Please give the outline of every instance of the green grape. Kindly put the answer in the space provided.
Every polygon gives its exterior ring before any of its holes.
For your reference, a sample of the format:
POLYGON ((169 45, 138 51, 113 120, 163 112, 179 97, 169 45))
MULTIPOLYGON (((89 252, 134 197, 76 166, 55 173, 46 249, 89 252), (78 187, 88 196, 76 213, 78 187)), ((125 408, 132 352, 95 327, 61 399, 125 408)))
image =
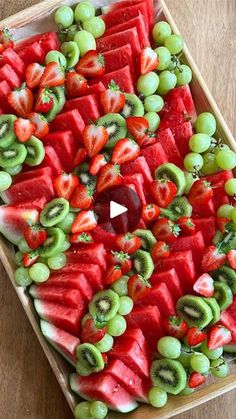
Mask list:
POLYGON ((146 97, 144 101, 144 107, 146 112, 160 112, 164 105, 164 101, 162 97, 158 95, 151 95, 147 97, 146 97))
POLYGON ((183 366, 183 367, 188 369, 190 366, 190 359, 192 355, 192 354, 193 353, 189 352, 182 351, 180 355, 177 359, 183 366))
POLYGON ((113 346, 114 340, 112 336, 106 333, 102 339, 94 344, 100 352, 107 352, 111 350, 113 346))
POLYGON ((77 4, 77 5, 74 12, 76 22, 83 22, 87 20, 92 19, 95 15, 95 9, 93 5, 88 1, 84 1, 82 2, 77 4))
POLYGON ((200 348, 201 352, 205 355, 211 360, 213 360, 217 359, 221 356, 223 352, 223 348, 221 347, 218 348, 214 350, 209 350, 207 343, 207 341, 205 341, 201 344, 200 348))
POLYGON ((23 253, 21 251, 17 251, 15 254, 14 260, 15 260, 16 265, 20 267, 21 265, 22 267, 23 253))
POLYGON ((6 168, 6 170, 10 175, 14 176, 18 174, 22 171, 22 165, 20 164, 11 168, 6 168))
POLYGON ((87 313, 82 319, 81 324, 82 328, 87 320, 92 318, 93 317, 89 314, 91 313, 87 313))
POLYGON ((231 170, 235 168, 236 164, 236 153, 235 153, 231 150, 220 150, 216 155, 216 162, 219 167, 224 170, 231 170))
POLYGON ((71 212, 69 212, 61 222, 57 224, 57 228, 58 227, 64 231, 67 234, 71 233, 71 231, 72 225, 76 217, 76 214, 71 212))
POLYGON ((70 27, 73 23, 74 19, 74 13, 72 9, 70 7, 66 6, 62 6, 56 11, 55 16, 55 23, 59 26, 65 29, 70 27))
POLYGON ((184 172, 186 183, 186 185, 184 191, 185 194, 188 194, 192 186, 197 179, 198 181, 198 176, 197 176, 193 173, 188 172, 184 172))
MULTIPOLYGON (((65 32, 65 36, 62 38, 62 42, 67 41, 73 41, 74 39, 74 37, 80 28, 78 24, 74 24, 68 28, 65 32)), ((63 31, 62 34, 63 36, 63 31)))
POLYGON ((100 401, 96 401, 92 403, 90 407, 90 412, 93 418, 96 419, 102 419, 106 418, 106 417, 108 413, 108 409, 105 403, 104 403, 100 401))
POLYGON ((234 208, 231 213, 231 218, 235 225, 236 223, 236 208, 234 208))
POLYGON ((12 184, 12 180, 11 176, 8 172, 2 171, 0 171, 0 192, 6 191, 11 185, 12 184))
POLYGON ((161 45, 164 43, 165 39, 171 35, 172 31, 170 26, 167 22, 163 21, 159 21, 154 25, 152 33, 154 41, 161 45))
POLYGON ((225 218, 232 219, 232 213, 234 209, 235 208, 231 205, 228 204, 224 204, 220 206, 217 211, 217 217, 223 217, 225 218))
POLYGON ((74 38, 74 40, 77 44, 79 48, 80 51, 80 55, 83 56, 89 51, 92 50, 96 50, 96 42, 92 34, 87 31, 84 30, 80 30, 82 31, 77 32, 74 38))
POLYGON ((122 335, 125 331, 127 327, 126 321, 124 317, 118 314, 112 318, 112 319, 107 322, 107 332, 112 336, 118 336, 122 335))
POLYGON ((199 114, 196 120, 195 124, 195 128, 196 132, 203 133, 204 133, 210 136, 214 135, 214 134, 216 130, 216 121, 214 117, 211 113, 207 112, 206 112, 199 114))
POLYGON ((80 403, 75 407, 74 412, 75 419, 93 419, 93 417, 90 412, 90 408, 91 404, 90 402, 85 401, 80 403))
POLYGON ((65 68, 67 67, 67 61, 64 55, 60 52, 56 50, 52 50, 48 52, 45 59, 46 64, 49 64, 51 62, 55 62, 59 64, 61 66, 65 68))
POLYGON ((158 87, 159 83, 159 79, 158 75, 154 72, 150 72, 148 73, 140 76, 137 82, 137 89, 139 93, 145 95, 143 96, 148 96, 154 94, 156 91, 158 87))
POLYGON ((177 86, 182 86, 190 83, 192 79, 192 71, 190 67, 184 64, 179 67, 176 68, 175 71, 174 71, 177 78, 177 86))
POLYGON ((123 296, 128 295, 128 283, 129 277, 124 275, 119 279, 112 283, 111 287, 119 296, 123 296))
POLYGON ((184 44, 183 38, 179 35, 177 35, 173 34, 166 38, 164 42, 164 46, 169 50, 172 55, 174 55, 178 54, 182 51, 184 44))
POLYGON ((202 168, 203 164, 203 159, 201 155, 193 152, 187 154, 184 159, 184 165, 185 169, 191 172, 199 171, 202 168))
POLYGON ((86 20, 83 24, 83 28, 87 31, 91 33, 94 37, 96 40, 96 38, 100 38, 104 33, 106 29, 105 23, 104 20, 99 17, 93 17, 92 19, 88 20, 86 20))
POLYGON ((48 258, 47 263, 49 268, 53 270, 58 270, 62 268, 66 265, 67 259, 66 255, 64 253, 60 253, 55 256, 50 258, 48 258))
POLYGON ((66 57, 67 65, 68 68, 73 68, 78 63, 80 55, 80 51, 78 46, 76 42, 72 41, 70 41, 62 43, 61 47, 61 51, 64 56, 66 57))
POLYGON ((149 392, 148 398, 151 405, 158 408, 162 407, 167 403, 168 397, 166 392, 162 389, 158 387, 152 387, 150 391, 149 392))
POLYGON ((221 151, 225 151, 230 150, 229 146, 225 144, 222 143, 218 145, 213 148, 213 151, 215 155, 219 153, 221 151))
POLYGON ((159 86, 157 92, 160 95, 164 95, 166 94, 172 89, 176 86, 177 80, 177 79, 174 73, 169 72, 171 71, 165 70, 159 74, 159 86))
POLYGON ((23 238, 19 241, 18 246, 19 250, 23 253, 27 253, 31 251, 32 250, 28 245, 28 244, 24 238, 23 238))
POLYGON ((218 358, 220 359, 214 360, 211 363, 211 370, 212 374, 218 378, 223 378, 227 376, 229 371, 229 367, 227 363, 223 358, 218 358))
POLYGON ((48 280, 50 275, 50 271, 47 265, 43 264, 44 263, 36 262, 29 270, 29 274, 33 281, 37 283, 39 283, 44 282, 48 280))
POLYGON ((180 356, 181 352, 181 344, 179 340, 174 337, 170 336, 165 336, 161 338, 160 338, 157 345, 157 348, 161 355, 167 358, 174 359, 178 358, 180 356))
POLYGON ((234 178, 227 180, 225 184, 224 183, 224 188, 226 193, 231 196, 234 196, 236 193, 236 179, 234 178))
POLYGON ((62 246, 61 251, 64 252, 70 248, 71 247, 71 243, 67 240, 65 240, 62 246))
POLYGON ((203 166, 201 170, 201 172, 205 175, 209 175, 214 173, 218 171, 219 168, 216 162, 215 154, 209 152, 203 155, 203 166))
POLYGON ((193 354, 190 359, 190 364, 193 370, 202 374, 207 373, 208 373, 210 366, 210 362, 208 358, 203 354, 193 354))
POLYGON ((193 393, 194 392, 194 388, 192 388, 186 387, 186 388, 182 390, 179 394, 179 395, 184 396, 186 396, 193 393))
POLYGON ((126 296, 122 296, 121 298, 120 296, 120 304, 118 312, 119 314, 124 316, 128 314, 132 311, 134 305, 133 301, 130 297, 126 296))
POLYGON ((192 151, 196 153, 202 153, 207 150, 210 146, 211 142, 211 138, 208 135, 204 134, 195 134, 190 138, 189 143, 189 147, 191 150, 192 151))
POLYGON ((171 62, 171 55, 168 49, 164 47, 159 47, 154 50, 156 53, 158 57, 159 62, 157 68, 158 71, 162 71, 168 68, 171 62))
POLYGON ((158 114, 154 112, 149 112, 144 115, 144 117, 148 120, 149 124, 149 131, 154 133, 155 132, 156 132, 159 127, 160 123, 160 118, 158 114))
POLYGON ((15 281, 18 286, 26 287, 30 285, 32 282, 32 280, 29 274, 29 268, 20 267, 15 270, 15 281))

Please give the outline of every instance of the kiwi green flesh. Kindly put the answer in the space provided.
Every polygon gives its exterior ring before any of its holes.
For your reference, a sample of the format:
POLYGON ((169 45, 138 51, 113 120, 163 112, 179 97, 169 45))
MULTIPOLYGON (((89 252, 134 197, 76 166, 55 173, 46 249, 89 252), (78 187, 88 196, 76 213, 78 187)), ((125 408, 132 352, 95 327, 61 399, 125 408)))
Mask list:
POLYGON ((233 300, 233 294, 230 288, 226 283, 219 281, 214 281, 214 288, 215 290, 214 297, 220 307, 221 311, 225 310, 226 309, 232 304, 233 300))
POLYGON ((63 231, 59 228, 57 227, 53 227, 48 229, 48 236, 46 240, 39 250, 40 256, 44 258, 48 258, 54 256, 62 251, 63 245, 65 241, 65 235, 63 231))
POLYGON ((150 373, 152 381, 154 386, 158 386, 167 392, 175 395, 179 393, 186 387, 187 383, 187 375, 184 368, 181 363, 175 360, 171 360, 166 358, 166 359, 155 360, 152 364, 150 373))
POLYGON ((89 311, 91 315, 101 321, 107 321, 114 317, 117 313, 119 308, 119 296, 112 290, 105 290, 107 291, 102 291, 97 293, 92 299, 89 305, 89 311))
POLYGON ((223 233, 218 230, 217 230, 214 236, 212 241, 214 245, 216 245, 220 242, 221 242, 224 236, 223 233))
POLYGON ((145 250, 151 250, 156 242, 157 242, 156 239, 150 230, 138 229, 134 231, 133 234, 137 236, 141 239, 142 243, 142 248, 145 250))
POLYGON ((119 114, 113 113, 115 114, 109 113, 102 117, 98 120, 98 125, 102 125, 102 126, 106 127, 107 130, 109 135, 109 138, 106 145, 107 148, 113 148, 116 144, 118 140, 126 137, 127 131, 126 122, 124 118, 119 114))
POLYGON ((213 316, 212 321, 208 324, 211 325, 212 325, 216 323, 220 320, 220 313, 221 315, 220 307, 216 299, 214 298, 204 298, 204 301, 208 304, 212 311, 213 316))
POLYGON ((95 346, 89 343, 85 343, 80 345, 77 347, 77 356, 78 360, 85 368, 90 369, 91 369, 91 372, 97 372, 101 371, 104 367, 104 361, 100 352, 95 346))
POLYGON ((27 151, 25 146, 23 144, 13 143, 8 147, 4 149, 0 149, 0 165, 4 168, 11 168, 23 163, 24 162, 27 155, 27 151))
POLYGON ((14 130, 14 123, 17 118, 13 115, 0 115, 0 148, 5 148, 9 146, 16 140, 16 136, 14 130))
POLYGON ((176 308, 179 315, 181 317, 186 321, 190 328, 195 326, 201 329, 205 327, 212 321, 213 317, 212 311, 208 304, 203 300, 203 298, 191 295, 186 295, 178 299, 177 303, 176 308))
POLYGON ((188 201, 186 197, 176 197, 172 202, 168 208, 172 213, 172 220, 177 220, 182 217, 184 216, 191 217, 192 213, 192 207, 188 201))
POLYGON ((51 93, 50 97, 51 96, 53 100, 53 105, 51 109, 44 115, 46 119, 48 122, 52 122, 60 111, 60 109, 59 104, 57 98, 55 94, 51 93))
POLYGON ((211 275, 212 276, 214 280, 223 282, 227 284, 231 289, 233 294, 235 294, 236 292, 236 273, 233 269, 228 266, 223 265, 218 269, 212 272, 211 275))
POLYGON ((125 93, 125 97, 126 99, 125 104, 121 112, 120 112, 123 117, 126 118, 133 116, 143 116, 144 114, 144 108, 143 104, 139 98, 134 94, 125 93))
POLYGON ((47 227, 51 227, 61 222, 65 217, 68 213, 70 208, 69 206, 69 202, 63 198, 56 198, 45 205, 44 209, 41 212, 40 217, 40 221, 43 226, 47 227))
POLYGON ((33 136, 32 136, 29 141, 25 144, 27 151, 27 155, 25 161, 25 163, 31 166, 39 165, 43 160, 45 155, 45 150, 42 142, 37 138, 33 136))
POLYGON ((155 172, 155 178, 158 179, 166 179, 171 181, 175 183, 177 187, 177 195, 182 195, 186 186, 186 181, 184 173, 181 169, 174 164, 172 163, 164 163, 157 168, 155 172))
POLYGON ((139 250, 134 253, 133 258, 133 264, 134 268, 136 271, 138 273, 146 280, 150 278, 154 270, 154 266, 152 258, 149 252, 147 252, 143 250, 139 250))

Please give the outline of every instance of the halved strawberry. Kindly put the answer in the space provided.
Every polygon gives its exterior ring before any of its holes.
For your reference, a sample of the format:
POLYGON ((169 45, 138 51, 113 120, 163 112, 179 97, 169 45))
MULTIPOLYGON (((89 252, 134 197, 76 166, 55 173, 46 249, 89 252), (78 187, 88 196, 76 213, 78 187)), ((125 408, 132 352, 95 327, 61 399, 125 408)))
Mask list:
POLYGON ((155 204, 147 204, 143 206, 142 211, 142 219, 147 223, 149 223, 156 220, 159 217, 160 213, 160 208, 155 204))
POLYGON ((101 323, 99 323, 99 320, 95 320, 92 318, 88 318, 82 326, 81 341, 85 343, 91 343, 93 344, 99 341, 103 338, 106 333, 106 327, 101 323))
POLYGON ((92 230, 96 227, 97 223, 94 212, 90 210, 83 210, 85 211, 80 211, 76 217, 76 218, 72 226, 72 233, 79 233, 86 232, 92 230))
POLYGON ((28 117, 29 117, 30 121, 33 122, 36 128, 34 134, 37 138, 41 139, 45 137, 49 132, 49 127, 48 123, 46 119, 43 115, 40 114, 35 112, 31 112, 33 113, 30 113, 28 117))
POLYGON ((44 243, 47 237, 47 232, 42 226, 38 225, 34 225, 32 226, 26 226, 24 230, 24 234, 25 240, 26 240, 29 247, 33 250, 37 249, 40 246, 44 243))
POLYGON ((157 240, 159 240, 164 241, 168 243, 172 243, 179 235, 180 234, 180 230, 179 226, 167 218, 162 218, 158 220, 157 220, 153 226, 152 231, 157 240))
POLYGON ((38 87, 43 74, 45 69, 45 67, 37 63, 32 63, 28 65, 26 69, 26 73, 25 78, 27 87, 28 87, 31 89, 38 87))
POLYGON ((151 71, 156 70, 157 66, 158 66, 159 60, 157 55, 154 50, 150 47, 147 47, 143 49, 140 56, 140 71, 142 75, 144 75, 151 71))
POLYGON ((89 88, 87 81, 83 75, 73 71, 67 73, 65 82, 67 97, 72 98, 76 98, 85 94, 89 88))
POLYGON ((150 193, 151 195, 154 199, 157 205, 161 207, 161 208, 165 208, 168 207, 173 200, 177 193, 177 188, 174 182, 165 179, 162 179, 158 180, 154 180, 150 186, 150 193))
POLYGON ((156 143, 156 137, 155 133, 149 132, 142 137, 137 139, 137 142, 141 148, 143 148, 151 145, 156 143))
POLYGON ((73 244, 77 244, 82 243, 82 244, 91 243, 93 242, 93 240, 92 236, 88 233, 75 233, 70 235, 69 242, 73 244))
POLYGON ((216 217, 216 224, 217 228, 220 232, 225 233, 226 231, 226 227, 227 225, 230 221, 230 219, 223 217, 216 217))
POLYGON ((99 172, 101 168, 107 164, 107 161, 104 155, 102 154, 98 154, 94 156, 93 156, 91 160, 90 161, 89 167, 89 171, 91 175, 96 176, 99 172))
POLYGON ((77 176, 71 173, 70 174, 64 173, 62 173, 62 174, 56 177, 53 182, 54 186, 54 189, 57 196, 69 200, 76 187, 79 185, 79 180, 77 176))
POLYGON ((98 177, 97 186, 97 192, 99 193, 113 186, 117 186, 117 185, 121 184, 122 179, 120 173, 120 168, 118 165, 114 165, 110 163, 108 163, 100 169, 98 177))
POLYGON ((116 144, 113 150, 113 152, 111 162, 117 164, 122 164, 131 161, 135 160, 140 154, 140 148, 136 142, 128 138, 123 138, 125 139, 120 139, 116 144))
POLYGON ((62 68, 58 63, 54 62, 50 62, 46 67, 40 81, 40 87, 54 87, 63 85, 65 81, 65 77, 64 72, 62 68))
POLYGON ((200 330, 196 327, 191 327, 188 331, 186 337, 187 342, 190 347, 193 347, 198 345, 204 341, 207 337, 207 334, 201 330, 200 330))
POLYGON ((136 140, 139 139, 143 138, 146 134, 149 128, 149 123, 147 119, 143 117, 135 116, 137 117, 129 117, 126 119, 127 127, 128 130, 136 140))
POLYGON ((193 287, 194 291, 201 295, 205 297, 212 297, 214 293, 214 283, 213 279, 209 274, 205 273, 198 278, 193 287))
POLYGON ((126 253, 130 254, 134 253, 141 247, 142 243, 141 239, 133 234, 129 233, 124 233, 126 234, 121 234, 117 236, 116 241, 116 246, 121 250, 126 253))
POLYGON ((168 244, 163 241, 157 241, 154 245, 151 251, 151 255, 155 263, 159 261, 160 258, 164 258, 169 257, 170 253, 170 248, 168 244))
POLYGON ((151 285, 148 280, 146 280, 140 275, 136 274, 131 276, 128 281, 128 294, 132 299, 135 302, 143 298, 147 295, 149 294, 151 285))
POLYGON ((201 374, 197 372, 191 372, 189 376, 188 383, 189 388, 195 388, 203 384, 206 380, 206 376, 201 374))
POLYGON ((119 86, 112 80, 108 87, 108 89, 104 91, 101 95, 101 101, 104 111, 105 114, 110 113, 116 113, 120 112, 123 108, 125 104, 125 97, 124 93, 121 92, 119 86))
POLYGON ((10 29, 5 28, 0 30, 0 54, 8 48, 12 48, 14 47, 14 43, 12 39, 12 35, 9 30, 10 29))
POLYGON ((208 272, 217 269, 224 264, 226 260, 226 256, 225 254, 220 252, 220 250, 216 247, 212 245, 206 248, 203 254, 202 263, 202 268, 203 272, 208 272))
POLYGON ((187 333, 189 328, 187 324, 184 320, 179 317, 175 316, 171 316, 163 320, 165 321, 163 323, 163 324, 166 334, 177 338, 177 339, 181 340, 185 337, 187 333))
POLYGON ((70 206, 74 208, 85 209, 83 210, 88 209, 91 205, 93 201, 93 196, 94 188, 89 185, 86 186, 82 184, 79 184, 74 190, 70 199, 70 206))
POLYGON ((236 250, 234 249, 230 250, 227 254, 227 259, 231 268, 235 270, 236 270, 236 250))
POLYGON ((23 142, 27 142, 34 133, 36 129, 36 128, 35 124, 28 119, 18 118, 14 123, 14 131, 19 141, 25 143, 23 142))
POLYGON ((111 284, 120 278, 121 278, 122 274, 123 274, 120 266, 118 265, 111 265, 113 266, 109 267, 105 274, 103 281, 106 284, 111 284))
POLYGON ((129 254, 122 251, 119 252, 113 251, 112 250, 110 254, 108 254, 107 259, 108 263, 112 265, 116 265, 120 266, 123 274, 125 274, 129 272, 131 270, 132 266, 132 262, 130 257, 129 254))
POLYGON ((35 105, 35 111, 41 113, 47 113, 52 107, 54 103, 53 97, 51 96, 50 91, 48 88, 41 88, 39 91, 39 92, 35 105))
POLYGON ((105 72, 105 65, 104 58, 102 54, 94 50, 90 50, 81 58, 76 66, 76 71, 77 71, 86 77, 90 78, 103 76, 105 72))
POLYGON ((191 205, 200 204, 204 204, 210 200, 213 196, 213 190, 210 183, 203 179, 199 179, 194 182, 192 186, 188 195, 188 199, 191 205))
POLYGON ((208 334, 208 347, 211 351, 223 346, 227 344, 232 340, 232 336, 230 330, 221 325, 213 325, 208 334))
POLYGON ((85 147, 82 147, 78 148, 76 155, 73 161, 73 167, 75 167, 80 164, 84 162, 88 156, 88 155, 87 151, 85 147))
POLYGON ((29 267, 33 265, 39 258, 40 256, 38 252, 32 252, 34 251, 26 253, 23 256, 23 263, 24 267, 29 267))
POLYGON ((189 217, 185 216, 178 219, 178 223, 181 229, 181 234, 190 235, 194 234, 196 229, 196 227, 193 220, 189 217))
POLYGON ((28 118, 29 113, 32 112, 34 99, 32 91, 28 88, 23 85, 22 86, 22 87, 9 93, 8 97, 8 101, 16 113, 18 115, 22 117, 23 118, 28 118))
POLYGON ((85 128, 83 132, 83 141, 89 157, 92 157, 99 153, 106 144, 108 140, 109 136, 108 130, 105 127, 93 124, 88 124, 85 128))

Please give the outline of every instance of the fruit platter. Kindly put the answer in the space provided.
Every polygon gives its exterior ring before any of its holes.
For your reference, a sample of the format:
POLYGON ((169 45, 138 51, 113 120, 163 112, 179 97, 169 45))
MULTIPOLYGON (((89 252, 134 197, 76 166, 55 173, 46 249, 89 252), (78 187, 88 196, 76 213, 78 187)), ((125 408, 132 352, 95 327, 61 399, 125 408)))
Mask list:
POLYGON ((236 348, 236 151, 234 139, 207 88, 164 2, 151 0, 97 1, 65 1, 52 0, 41 3, 0 22, 0 257, 76 419, 133 418, 168 418, 236 388, 234 361, 236 348), (112 213, 113 206, 121 212, 112 213))

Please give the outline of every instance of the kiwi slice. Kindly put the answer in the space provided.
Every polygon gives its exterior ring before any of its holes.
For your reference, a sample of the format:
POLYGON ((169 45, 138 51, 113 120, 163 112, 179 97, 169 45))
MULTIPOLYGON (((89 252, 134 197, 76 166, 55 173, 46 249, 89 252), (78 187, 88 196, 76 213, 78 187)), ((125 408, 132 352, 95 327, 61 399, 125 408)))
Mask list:
POLYGON ((150 374, 152 382, 154 386, 158 386, 167 392, 175 395, 179 393, 186 387, 187 383, 187 376, 186 372, 184 368, 179 361, 173 360, 166 358, 167 359, 162 359, 154 361, 151 366, 150 374))
POLYGON ((171 219, 175 221, 184 216, 191 217, 192 213, 192 207, 188 201, 186 197, 176 197, 169 206, 168 209, 169 210, 171 211, 172 215, 171 219))
POLYGON ((185 320, 190 328, 195 326, 201 329, 207 326, 211 321, 213 317, 212 311, 209 305, 205 302, 203 298, 196 296, 190 295, 186 295, 178 299, 176 306, 176 309, 179 316, 185 320))
POLYGON ((22 165, 20 164, 11 168, 7 168, 6 170, 10 175, 14 176, 18 174, 22 171, 22 165))
POLYGON ((69 202, 63 198, 56 198, 46 204, 40 214, 40 221, 43 226, 47 227, 51 227, 61 222, 65 217, 68 213, 70 208, 69 206, 69 202))
POLYGON ((212 321, 208 324, 211 325, 212 325, 216 323, 220 320, 220 307, 216 299, 214 298, 204 298, 204 301, 208 304, 212 311, 213 317, 212 321))
POLYGON ((214 284, 215 294, 214 292, 214 297, 220 307, 221 311, 225 310, 226 309, 232 304, 233 300, 233 294, 231 289, 227 283, 220 281, 215 281, 214 284))
POLYGON ((109 113, 97 120, 98 125, 102 125, 102 126, 106 127, 109 134, 109 138, 106 147, 111 148, 115 146, 118 140, 126 137, 127 130, 126 123, 125 119, 119 114, 117 113, 109 113))
POLYGON ((89 311, 92 316, 101 320, 107 321, 111 319, 117 314, 119 307, 119 296, 113 290, 109 289, 104 291, 99 292, 95 295, 93 297, 89 305, 89 311))
POLYGON ((86 369, 91 371, 91 373, 94 372, 98 372, 104 369, 105 364, 101 353, 93 344, 89 343, 85 343, 78 345, 76 351, 78 362, 78 363, 86 369))
POLYGON ((124 118, 127 118, 133 116, 143 116, 144 114, 144 107, 142 102, 137 95, 129 93, 125 93, 125 104, 123 108, 120 113, 124 118))
POLYGON ((9 115, 5 114, 6 115, 0 115, 0 148, 5 148, 9 146, 16 140, 16 136, 14 130, 14 123, 17 118, 13 115, 9 115))
POLYGON ((92 176, 89 172, 89 165, 88 163, 84 163, 75 167, 73 171, 73 174, 77 175, 79 177, 80 183, 81 183, 86 186, 89 185, 96 187, 95 186, 97 181, 97 177, 96 176, 92 176))
POLYGON ((27 155, 25 161, 25 163, 29 165, 30 166, 35 166, 40 164, 43 160, 45 156, 45 151, 43 143, 37 138, 35 136, 31 136, 30 140, 27 141, 25 145, 27 150, 27 155))
POLYGON ((236 272, 231 268, 229 266, 223 265, 218 269, 212 272, 211 273, 212 278, 216 281, 220 281, 226 283, 231 289, 233 294, 235 294, 236 292, 236 272))
POLYGON ((54 120, 57 114, 61 112, 65 104, 66 99, 65 96, 65 92, 63 87, 54 87, 50 89, 50 95, 53 99, 53 105, 49 112, 48 112, 44 115, 47 121, 50 122, 54 120))
POLYGON ((224 234, 218 230, 217 230, 214 236, 212 241, 215 246, 220 242, 223 240, 224 236, 224 234))
POLYGON ((181 169, 174 164, 172 163, 164 163, 157 168, 155 172, 155 178, 158 179, 166 179, 171 181, 175 183, 177 187, 177 193, 178 195, 182 195, 184 191, 186 185, 186 181, 184 173, 181 169))
POLYGON ((133 264, 134 268, 138 274, 139 274, 146 280, 150 278, 153 272, 154 268, 154 266, 152 258, 149 252, 143 250, 139 250, 134 253, 133 258, 133 264))
POLYGON ((138 229, 133 232, 133 234, 134 234, 140 238, 142 242, 142 248, 145 250, 151 250, 154 245, 157 241, 153 234, 150 230, 140 229, 138 229))
POLYGON ((14 143, 3 149, 0 149, 0 165, 4 168, 11 168, 23 163, 27 155, 27 151, 25 146, 22 144, 16 143, 14 143))
POLYGON ((56 227, 52 227, 47 230, 48 234, 48 236, 46 240, 41 247, 39 251, 41 257, 44 258, 48 258, 54 256, 62 251, 65 240, 65 235, 63 231, 60 228, 56 227))

